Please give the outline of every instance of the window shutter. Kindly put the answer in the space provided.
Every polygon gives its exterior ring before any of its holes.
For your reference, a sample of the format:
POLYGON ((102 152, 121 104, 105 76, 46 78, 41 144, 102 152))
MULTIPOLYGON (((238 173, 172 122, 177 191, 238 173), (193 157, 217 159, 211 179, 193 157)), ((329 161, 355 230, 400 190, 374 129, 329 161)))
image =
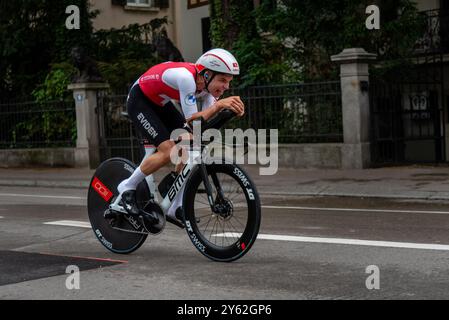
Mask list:
POLYGON ((169 8, 169 0, 155 0, 155 7, 162 8, 160 9, 169 8))
POLYGON ((112 5, 116 5, 125 6, 127 4, 127 0, 111 0, 112 5))

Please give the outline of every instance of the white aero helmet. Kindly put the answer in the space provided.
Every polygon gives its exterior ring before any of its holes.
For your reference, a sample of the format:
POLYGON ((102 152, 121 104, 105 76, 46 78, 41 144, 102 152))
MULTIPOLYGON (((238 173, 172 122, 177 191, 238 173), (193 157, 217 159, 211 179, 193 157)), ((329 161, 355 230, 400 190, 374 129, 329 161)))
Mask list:
POLYGON ((195 64, 198 72, 201 73, 205 70, 210 70, 219 73, 234 75, 239 75, 240 71, 239 65, 235 57, 228 51, 223 49, 217 48, 206 52, 199 58, 195 64))

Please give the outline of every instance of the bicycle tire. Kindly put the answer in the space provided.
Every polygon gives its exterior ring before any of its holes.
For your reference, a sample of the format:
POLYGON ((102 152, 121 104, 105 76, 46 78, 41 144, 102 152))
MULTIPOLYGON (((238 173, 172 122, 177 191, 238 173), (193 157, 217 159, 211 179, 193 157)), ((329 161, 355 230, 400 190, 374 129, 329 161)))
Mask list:
MULTIPOLYGON (((87 203, 89 220, 95 235, 102 245, 113 253, 122 254, 128 254, 140 248, 147 238, 147 234, 135 233, 127 232, 113 229, 108 220, 103 217, 104 211, 108 209, 111 202, 118 194, 117 187, 120 182, 129 177, 136 168, 135 164, 128 160, 123 158, 112 158, 103 162, 96 170, 91 180, 89 187, 87 203)), ((143 181, 136 189, 139 208, 149 201, 150 196, 150 192, 147 184, 143 181)), ((119 222, 121 228, 132 230, 134 229, 127 220, 123 219, 119 222)))
MULTIPOLYGON (((233 201, 227 198, 228 193, 224 190, 226 201, 230 201, 233 208, 232 217, 224 218, 218 215, 213 214, 205 196, 205 208, 195 207, 195 203, 198 196, 202 191, 201 186, 204 186, 198 166, 194 169, 187 183, 184 195, 184 221, 187 233, 194 246, 205 256, 215 261, 226 262, 234 261, 242 257, 249 252, 257 237, 259 231, 261 220, 261 214, 260 199, 256 187, 246 172, 240 167, 234 164, 228 164, 210 164, 206 166, 209 178, 214 174, 222 176, 219 180, 223 180, 223 176, 228 177, 227 179, 237 185, 236 194, 243 195, 243 200, 246 204, 246 211, 244 208, 240 217, 246 216, 246 225, 238 218, 240 224, 244 227, 240 235, 235 224, 230 223, 229 230, 225 228, 225 224, 231 221, 232 218, 236 218, 236 212, 233 201), (214 226, 208 239, 206 232, 201 230, 208 228, 202 220, 208 218, 208 211, 212 218, 208 220, 216 219, 215 224, 219 226, 214 236, 214 226), (231 240, 224 244, 227 234, 231 240), (222 246, 219 245, 220 237, 222 242, 222 246), (218 241, 213 243, 213 238, 218 241), (201 214, 200 211, 206 211, 201 214)), ((216 195, 216 189, 214 186, 214 200, 216 195)), ((226 185, 225 181, 220 181, 220 184, 226 185)), ((225 189, 229 189, 225 185, 225 189)))

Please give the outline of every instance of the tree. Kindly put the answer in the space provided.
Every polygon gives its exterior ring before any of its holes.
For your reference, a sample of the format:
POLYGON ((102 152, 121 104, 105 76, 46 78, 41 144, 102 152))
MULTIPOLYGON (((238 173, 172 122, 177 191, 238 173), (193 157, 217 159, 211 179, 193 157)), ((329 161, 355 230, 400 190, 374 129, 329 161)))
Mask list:
POLYGON ((415 43, 424 32, 424 22, 418 13, 414 2, 410 0, 305 0, 300 1, 286 0, 280 0, 274 11, 271 1, 263 1, 258 14, 258 24, 263 31, 271 33, 291 49, 294 60, 300 67, 300 72, 305 80, 328 79, 337 76, 337 68, 330 60, 330 56, 341 52, 344 48, 361 47, 370 52, 377 53, 381 60, 400 60, 411 55, 415 43), (369 17, 366 13, 366 8, 374 3, 380 8, 381 16, 381 25, 379 30, 370 30, 366 28, 365 20, 369 17))
POLYGON ((81 47, 92 58, 99 63, 99 67, 105 81, 109 82, 113 91, 126 91, 128 85, 153 64, 161 61, 158 50, 163 47, 170 49, 170 42, 163 36, 167 22, 166 18, 152 20, 147 24, 141 26, 134 24, 119 29, 103 30, 93 33, 92 20, 99 12, 90 10, 89 0, 23 0, 5 1, 1 0, 0 5, 0 96, 2 100, 15 98, 40 101, 62 98, 71 94, 60 90, 72 78, 73 70, 67 65, 72 63, 70 54, 73 47, 81 47), (80 29, 70 29, 66 28, 66 20, 71 15, 66 13, 66 7, 76 5, 80 11, 80 29), (156 38, 159 40, 157 49, 151 41, 156 38))
POLYGON ((91 20, 97 13, 89 11, 89 0, 15 0, 13 1, 1 1, 0 16, 0 97, 5 98, 28 97, 38 84, 43 83, 51 68, 52 63, 68 61, 71 48, 76 45, 89 48, 91 43, 92 26, 91 20), (76 5, 80 10, 80 29, 67 29, 65 23, 67 17, 66 8, 70 5, 76 5))
POLYGON ((93 36, 94 56, 98 63, 101 74, 108 83, 114 93, 127 93, 130 85, 151 66, 161 62, 168 58, 176 58, 182 61, 179 51, 170 41, 167 37, 165 28, 167 23, 167 17, 161 18, 152 19, 149 23, 143 25, 133 24, 118 29, 102 30, 95 32, 93 36))
POLYGON ((287 62, 287 58, 288 52, 282 49, 282 44, 278 39, 262 34, 256 20, 257 14, 253 1, 226 0, 222 1, 215 0, 210 3, 211 21, 211 36, 214 47, 221 47, 232 51, 240 63, 241 71, 242 76, 237 80, 244 86, 254 84, 261 84, 279 82, 292 74, 288 71, 291 69, 287 62))
POLYGON ((223 1, 213 0, 211 4, 211 36, 215 46, 222 46, 233 51, 241 63, 244 84, 283 82, 290 82, 294 80, 327 80, 337 77, 337 66, 330 61, 330 56, 336 54, 349 47, 364 47, 367 51, 376 53, 384 60, 399 60, 410 55, 417 40, 424 32, 424 23, 417 11, 414 2, 410 0, 273 0, 248 1, 228 0, 223 1), (365 22, 368 17, 365 11, 368 5, 377 4, 381 12, 381 30, 367 30, 365 22), (254 2, 259 2, 260 6, 254 6, 254 2))

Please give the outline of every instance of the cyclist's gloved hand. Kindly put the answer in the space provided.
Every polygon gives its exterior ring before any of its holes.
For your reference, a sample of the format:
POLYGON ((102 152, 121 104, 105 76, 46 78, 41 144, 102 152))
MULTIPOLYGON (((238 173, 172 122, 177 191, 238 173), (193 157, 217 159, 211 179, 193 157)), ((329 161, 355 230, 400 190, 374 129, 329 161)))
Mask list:
POLYGON ((240 117, 244 115, 245 110, 244 112, 245 107, 244 104, 239 96, 232 96, 227 98, 219 100, 216 103, 219 107, 221 110, 226 109, 228 109, 232 111, 240 117))

